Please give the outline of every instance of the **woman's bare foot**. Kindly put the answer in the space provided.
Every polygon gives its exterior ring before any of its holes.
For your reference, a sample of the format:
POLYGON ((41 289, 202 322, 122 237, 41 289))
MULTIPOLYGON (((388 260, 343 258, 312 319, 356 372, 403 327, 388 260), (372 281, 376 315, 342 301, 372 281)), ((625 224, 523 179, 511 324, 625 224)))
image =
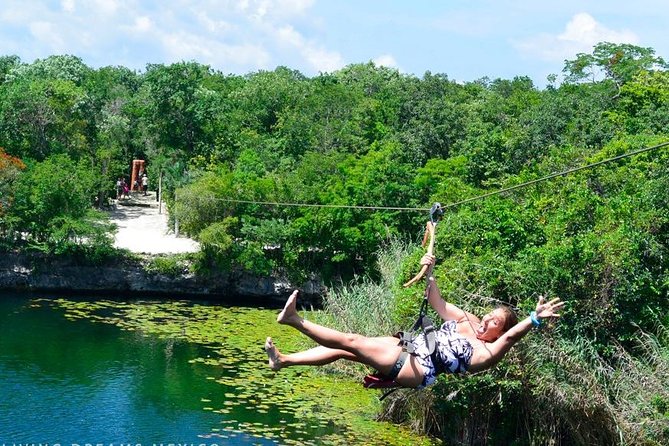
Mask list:
POLYGON ((282 362, 280 359, 281 354, 273 343, 272 338, 267 336, 266 342, 264 348, 268 356, 269 360, 269 365, 272 371, 277 371, 282 368, 282 362))
POLYGON ((283 309, 277 317, 277 322, 281 324, 292 325, 299 323, 301 319, 298 314, 296 306, 297 300, 298 290, 295 290, 290 296, 287 301, 283 309))

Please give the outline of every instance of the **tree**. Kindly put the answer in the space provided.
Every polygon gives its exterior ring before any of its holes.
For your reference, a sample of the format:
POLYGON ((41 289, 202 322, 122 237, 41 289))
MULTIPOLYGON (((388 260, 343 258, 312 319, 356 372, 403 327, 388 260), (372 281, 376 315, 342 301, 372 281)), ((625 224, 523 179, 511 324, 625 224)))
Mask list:
POLYGON ((17 59, 13 64, 13 69, 6 74, 7 80, 24 79, 41 79, 69 81, 79 86, 83 83, 90 73, 91 69, 83 63, 82 59, 78 57, 70 55, 56 55, 50 56, 45 59, 37 59, 31 64, 19 64, 17 59))
POLYGON ((70 80, 27 77, 18 77, 6 82, 0 97, 0 134, 5 142, 8 152, 20 157, 42 160, 54 153, 68 153, 77 158, 85 152, 89 142, 87 137, 88 119, 84 105, 87 99, 85 90, 70 80))
POLYGON ((9 153, 24 158, 44 159, 52 152, 48 135, 49 129, 56 120, 41 86, 28 81, 16 80, 5 84, 0 99, 0 134, 9 153))
POLYGON ((203 153, 207 147, 213 146, 214 137, 207 131, 210 121, 216 120, 219 102, 218 94, 204 85, 206 79, 212 75, 209 67, 193 62, 181 62, 167 66, 160 64, 148 64, 141 93, 144 108, 141 112, 148 133, 155 138, 154 145, 158 147, 169 147, 183 154, 187 160, 203 153))
POLYGON ((279 137, 284 143, 286 155, 290 155, 296 159, 311 151, 317 151, 324 154, 337 150, 349 151, 352 146, 357 146, 357 141, 348 130, 351 117, 355 104, 359 102, 360 96, 342 83, 332 74, 322 74, 310 80, 304 91, 304 97, 298 100, 290 107, 284 108, 279 114, 275 129, 279 137))
POLYGON ((14 182, 18 179, 21 172, 27 166, 19 159, 6 154, 2 148, 0 148, 0 232, 2 232, 2 218, 10 207, 13 200, 13 196, 14 182))
POLYGON ((23 238, 34 247, 52 253, 63 253, 85 246, 107 248, 111 246, 112 241, 109 235, 111 229, 104 216, 92 209, 93 199, 95 192, 96 176, 85 161, 75 162, 65 154, 51 156, 44 161, 31 165, 16 182, 15 193, 11 213, 17 220, 17 230, 23 233, 23 238))
POLYGON ((21 62, 19 57, 15 55, 10 56, 0 56, 0 84, 4 83, 6 79, 8 74, 13 71, 19 66, 21 62))
POLYGON ((611 120, 622 127, 625 132, 630 134, 649 133, 661 135, 669 133, 669 71, 656 71, 654 72, 644 72, 640 73, 622 87, 616 111, 611 113, 611 120))
POLYGON ((101 207, 106 203, 108 194, 116 178, 120 176, 127 176, 129 160, 133 158, 133 141, 136 131, 132 125, 133 117, 132 100, 141 86, 140 79, 135 72, 122 67, 104 67, 91 73, 84 85, 87 95, 86 101, 84 105, 87 119, 87 154, 92 169, 100 173, 97 177, 97 203, 101 207))
POLYGON ((578 53, 575 60, 566 60, 563 71, 566 75, 565 82, 574 83, 587 81, 595 82, 599 74, 603 73, 606 80, 612 81, 619 91, 622 86, 637 74, 643 71, 651 71, 669 67, 662 57, 655 56, 655 51, 651 48, 638 46, 630 44, 618 44, 607 42, 600 42, 595 46, 592 54, 578 53))
POLYGON ((14 192, 15 184, 21 173, 25 168, 25 164, 20 159, 7 155, 1 147, 0 149, 0 247, 6 244, 9 247, 13 247, 17 235, 16 226, 16 220, 10 213, 14 198, 14 192))

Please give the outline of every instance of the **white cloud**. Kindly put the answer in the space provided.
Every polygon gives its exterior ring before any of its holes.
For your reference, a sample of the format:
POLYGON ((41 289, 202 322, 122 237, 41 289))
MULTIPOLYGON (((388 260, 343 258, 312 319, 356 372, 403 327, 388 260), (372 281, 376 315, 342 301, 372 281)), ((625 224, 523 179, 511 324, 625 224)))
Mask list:
POLYGON ((307 73, 335 71, 345 65, 342 55, 326 45, 320 36, 325 32, 318 27, 318 17, 313 17, 312 10, 316 0, 59 0, 52 2, 45 0, 3 0, 3 6, 0 10, 0 47, 28 58, 45 57, 52 54, 65 53, 77 54, 93 66, 123 63, 139 69, 147 63, 169 63, 181 60, 194 60, 210 65, 215 69, 244 72, 260 69, 270 69, 278 65, 287 65, 307 73), (23 42, 18 52, 16 42, 23 42))
POLYGON ((173 58, 178 60, 183 59, 197 59, 202 58, 211 59, 213 48, 200 38, 182 32, 178 33, 164 35, 161 40, 164 48, 167 53, 173 55, 173 58))
POLYGON ((63 11, 67 12, 71 12, 70 13, 75 11, 75 1, 73 0, 62 0, 61 2, 61 6, 63 10, 63 11))
POLYGON ((183 60, 194 60, 220 69, 231 66, 253 66, 259 68, 267 68, 270 58, 267 52, 260 46, 248 43, 237 45, 231 45, 223 43, 215 39, 209 39, 189 33, 180 32, 160 35, 160 42, 164 51, 168 56, 171 63, 183 60))
POLYGON ((378 66, 383 66, 391 68, 398 68, 398 66, 397 62, 393 56, 389 54, 384 54, 373 59, 374 64, 378 66))
POLYGON ((639 40, 638 36, 629 30, 616 30, 610 29, 595 20, 589 13, 579 13, 574 15, 566 25, 564 31, 558 35, 542 34, 533 36, 523 41, 513 42, 514 46, 524 54, 530 57, 552 62, 560 62, 573 57, 579 53, 590 53, 595 45, 600 42, 626 43, 637 44, 639 40))
POLYGON ((282 27, 281 27, 275 31, 276 36, 279 40, 279 42, 295 47, 299 48, 305 46, 305 41, 301 34, 295 30, 291 25, 287 25, 282 27))
POLYGON ((290 25, 286 25, 278 29, 269 28, 268 31, 276 36, 277 41, 285 46, 291 47, 297 50, 298 54, 304 58, 315 71, 320 72, 330 72, 335 71, 341 68, 345 65, 343 59, 339 53, 334 51, 329 51, 316 43, 316 42, 305 39, 301 34, 290 25))
POLYGON ((30 23, 29 27, 31 35, 42 44, 48 46, 53 52, 65 52, 65 45, 63 40, 57 30, 52 23, 41 21, 37 21, 30 23))
POLYGON ((342 68, 345 64, 340 54, 334 51, 329 51, 323 48, 309 46, 302 49, 302 53, 313 68, 319 72, 332 72, 342 68))
POLYGON ((203 25, 208 32, 217 34, 220 33, 226 33, 235 29, 234 25, 224 20, 215 20, 209 17, 209 15, 204 11, 196 11, 195 16, 198 22, 203 25))
POLYGON ((575 15, 567 25, 564 32, 557 36, 557 39, 566 42, 572 42, 579 45, 587 45, 591 47, 600 42, 604 41, 616 43, 630 43, 634 44, 638 43, 639 39, 633 32, 626 30, 618 31, 609 29, 599 23, 590 15, 586 13, 580 13, 575 15))
POLYGON ((278 15, 285 17, 299 16, 307 12, 311 7, 314 3, 314 0, 274 0, 274 12, 278 15))
POLYGON ((0 10, 0 25, 10 24, 16 26, 28 26, 32 21, 47 20, 48 14, 43 5, 26 2, 17 2, 6 4, 3 0, 2 7, 0 10))
POLYGON ((238 0, 240 1, 230 0, 227 5, 228 8, 233 8, 238 12, 243 14, 249 18, 262 21, 268 19, 273 20, 291 18, 305 14, 314 3, 314 0, 238 0))
POLYGON ((141 33, 145 33, 149 31, 153 28, 153 22, 149 17, 145 16, 139 16, 141 17, 136 17, 133 25, 131 28, 132 31, 141 33))
POLYGON ((106 16, 115 14, 119 8, 119 4, 118 0, 95 0, 94 4, 97 10, 97 12, 101 13, 106 16))

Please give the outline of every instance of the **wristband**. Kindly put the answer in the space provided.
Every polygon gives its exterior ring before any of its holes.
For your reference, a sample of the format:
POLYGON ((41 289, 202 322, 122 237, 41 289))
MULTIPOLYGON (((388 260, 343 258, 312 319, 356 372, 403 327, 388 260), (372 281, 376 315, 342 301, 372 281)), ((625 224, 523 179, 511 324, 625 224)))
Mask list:
POLYGON ((537 311, 531 311, 530 314, 530 318, 533 326, 537 328, 538 328, 541 326, 541 322, 538 318, 536 312, 537 311))

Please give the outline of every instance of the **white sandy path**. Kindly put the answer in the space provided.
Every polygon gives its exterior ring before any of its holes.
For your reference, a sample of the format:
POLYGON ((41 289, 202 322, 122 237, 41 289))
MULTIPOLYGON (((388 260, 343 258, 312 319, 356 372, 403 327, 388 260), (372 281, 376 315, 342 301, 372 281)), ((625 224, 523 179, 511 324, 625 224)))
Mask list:
POLYGON ((160 215, 154 192, 145 197, 140 194, 135 195, 130 199, 123 202, 135 205, 117 204, 110 214, 110 220, 119 227, 115 236, 115 247, 124 248, 136 253, 155 254, 180 253, 195 252, 199 250, 199 244, 194 240, 183 237, 176 237, 168 226, 168 217, 164 204, 160 215))

